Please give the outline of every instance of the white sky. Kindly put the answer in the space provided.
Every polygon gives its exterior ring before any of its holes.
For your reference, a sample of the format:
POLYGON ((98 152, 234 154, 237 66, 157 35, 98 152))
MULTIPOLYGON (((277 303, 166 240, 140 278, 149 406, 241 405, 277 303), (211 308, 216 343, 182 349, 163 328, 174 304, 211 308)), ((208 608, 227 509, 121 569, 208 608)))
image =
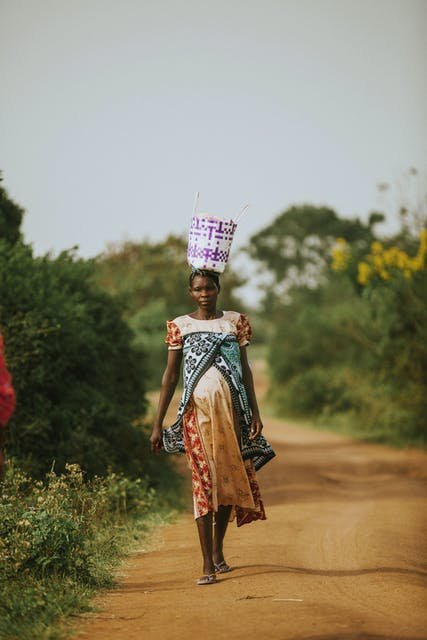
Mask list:
POLYGON ((79 245, 82 256, 97 255, 109 241, 163 239, 168 232, 185 232, 188 227, 195 191, 201 191, 201 209, 224 216, 233 216, 246 201, 252 205, 238 229, 235 247, 240 245, 292 203, 330 204, 342 215, 366 217, 369 211, 380 206, 376 186, 381 181, 395 182, 410 166, 427 171, 427 0, 190 0, 0 0, 0 165, 8 192, 27 209, 24 227, 26 240, 33 243, 37 253, 79 245))

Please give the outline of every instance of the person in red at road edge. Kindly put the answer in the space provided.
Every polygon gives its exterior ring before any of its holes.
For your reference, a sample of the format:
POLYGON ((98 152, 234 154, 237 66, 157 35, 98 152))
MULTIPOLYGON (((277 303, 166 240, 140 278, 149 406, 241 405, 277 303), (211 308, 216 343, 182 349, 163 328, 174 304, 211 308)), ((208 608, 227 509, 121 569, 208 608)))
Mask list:
POLYGON ((14 411, 16 403, 15 393, 12 384, 12 378, 7 368, 4 356, 4 343, 2 335, 0 333, 0 478, 4 471, 4 457, 3 448, 5 440, 5 430, 4 428, 14 411))

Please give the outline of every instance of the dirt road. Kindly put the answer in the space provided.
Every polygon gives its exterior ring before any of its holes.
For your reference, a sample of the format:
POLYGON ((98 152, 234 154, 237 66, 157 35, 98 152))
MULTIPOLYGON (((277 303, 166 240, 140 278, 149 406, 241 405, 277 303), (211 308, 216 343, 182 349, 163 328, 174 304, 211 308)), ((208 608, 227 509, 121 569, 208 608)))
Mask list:
MULTIPOLYGON (((427 638, 427 564, 426 560, 427 522, 427 454, 412 450, 394 450, 388 447, 359 443, 335 434, 302 428, 273 419, 265 419, 265 433, 275 447, 278 457, 259 472, 259 478, 269 520, 237 528, 232 524, 227 535, 225 551, 227 561, 234 567, 233 572, 223 575, 217 585, 198 587, 194 582, 201 573, 198 544, 191 510, 176 523, 160 530, 157 549, 147 554, 135 554, 126 562, 120 587, 99 597, 97 604, 103 608, 83 624, 79 640, 183 640, 193 636, 208 640, 227 638, 234 640, 404 640, 427 638)), ((258 371, 259 386, 264 383, 258 371)))

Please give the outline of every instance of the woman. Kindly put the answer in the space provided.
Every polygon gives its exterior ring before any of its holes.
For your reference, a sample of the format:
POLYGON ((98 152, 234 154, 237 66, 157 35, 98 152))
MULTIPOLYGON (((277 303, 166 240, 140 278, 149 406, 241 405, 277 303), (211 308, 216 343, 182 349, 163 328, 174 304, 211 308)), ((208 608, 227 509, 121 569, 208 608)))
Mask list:
POLYGON ((245 315, 232 311, 217 310, 217 300, 220 289, 218 274, 194 268, 189 279, 189 295, 197 306, 196 311, 167 322, 168 359, 162 382, 157 415, 150 440, 153 453, 159 451, 163 445, 167 452, 185 452, 191 469, 195 518, 197 525, 203 558, 203 574, 196 584, 203 585, 216 583, 216 573, 224 573, 231 570, 223 555, 223 541, 229 521, 236 517, 237 526, 266 517, 254 471, 276 455, 261 433, 263 427, 256 398, 251 370, 248 362, 246 349, 251 337, 251 327, 245 315), (178 419, 172 427, 163 430, 163 421, 177 384, 183 357, 184 390, 178 413, 178 419))

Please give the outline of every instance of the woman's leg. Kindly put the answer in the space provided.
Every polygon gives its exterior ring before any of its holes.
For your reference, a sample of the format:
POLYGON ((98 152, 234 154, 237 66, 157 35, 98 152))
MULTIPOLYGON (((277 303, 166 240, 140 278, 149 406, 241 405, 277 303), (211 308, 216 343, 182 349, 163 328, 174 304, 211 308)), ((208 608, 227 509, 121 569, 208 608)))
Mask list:
POLYGON ((196 519, 200 543, 203 559, 203 574, 208 575, 213 574, 215 570, 213 562, 213 523, 212 512, 208 512, 207 514, 196 519))
POLYGON ((231 505, 220 505, 216 514, 215 515, 215 523, 213 545, 213 557, 215 564, 219 564, 224 561, 223 548, 223 543, 229 520, 232 507, 231 505))

